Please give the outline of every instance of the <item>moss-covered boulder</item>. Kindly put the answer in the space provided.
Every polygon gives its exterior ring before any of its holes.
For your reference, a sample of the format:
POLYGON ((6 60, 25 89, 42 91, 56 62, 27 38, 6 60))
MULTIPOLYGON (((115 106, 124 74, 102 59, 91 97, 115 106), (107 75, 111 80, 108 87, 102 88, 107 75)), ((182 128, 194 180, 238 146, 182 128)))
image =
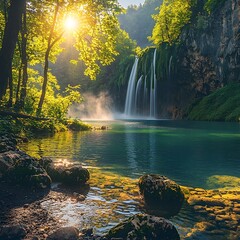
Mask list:
POLYGON ((158 217, 145 214, 137 214, 122 222, 116 226, 111 229, 105 237, 107 240, 114 239, 121 239, 142 240, 180 240, 179 234, 174 226, 168 221, 163 218, 158 217))
POLYGON ((175 182, 167 178, 168 177, 152 174, 142 176, 139 180, 139 185, 140 193, 142 196, 146 207, 149 212, 163 217, 168 217, 176 215, 180 210, 182 206, 184 199, 184 195, 179 185, 175 182))

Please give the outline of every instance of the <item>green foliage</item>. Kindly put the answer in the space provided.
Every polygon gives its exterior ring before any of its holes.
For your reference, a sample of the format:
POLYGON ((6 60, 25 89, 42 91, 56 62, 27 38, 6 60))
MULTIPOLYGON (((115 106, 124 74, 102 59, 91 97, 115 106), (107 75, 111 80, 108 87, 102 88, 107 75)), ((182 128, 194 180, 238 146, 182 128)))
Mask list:
POLYGON ((116 1, 105 1, 99 0, 97 1, 88 1, 84 4, 80 3, 80 12, 77 13, 79 17, 80 27, 75 34, 76 41, 75 46, 79 53, 79 60, 82 60, 86 64, 85 74, 91 78, 92 80, 96 79, 97 74, 100 72, 100 67, 108 65, 114 60, 114 57, 118 55, 118 53, 115 48, 117 41, 117 35, 120 30, 119 24, 115 14, 121 13, 121 9, 116 1))
MULTIPOLYGON (((178 52, 178 47, 180 46, 176 45, 171 46, 168 44, 162 44, 157 48, 156 67, 156 78, 160 81, 168 81, 169 79, 169 71, 170 69, 172 75, 173 75, 177 65, 175 61, 176 61, 177 57, 176 56, 178 52), (171 60, 171 65, 169 64, 170 62, 171 60)), ((139 58, 137 74, 137 78, 140 78, 141 74, 147 77, 147 82, 150 82, 151 76, 151 70, 153 58, 153 56, 155 49, 156 48, 150 47, 143 49, 138 55, 139 58)))
POLYGON ((204 8, 209 14, 219 7, 220 6, 226 2, 226 0, 207 0, 204 6, 204 8))
POLYGON ((47 94, 46 97, 44 105, 43 104, 42 115, 44 116, 56 119, 60 122, 64 121, 66 118, 67 113, 70 106, 74 103, 79 103, 83 100, 82 99, 78 90, 80 86, 76 86, 74 87, 68 86, 62 95, 58 93, 59 94, 54 95, 54 93, 47 94))
POLYGON ((220 121, 240 121, 240 108, 239 104, 240 100, 240 84, 238 83, 236 84, 231 84, 222 88, 218 90, 206 97, 205 97, 198 103, 193 107, 189 113, 189 119, 194 120, 220 121))
POLYGON ((82 120, 75 119, 71 119, 67 121, 67 126, 70 130, 75 131, 82 131, 91 130, 92 128, 92 126, 81 121, 82 120))
POLYGON ((192 14, 192 6, 197 2, 194 0, 164 0, 162 5, 160 8, 159 14, 155 15, 153 15, 153 17, 156 23, 153 29, 152 35, 150 39, 154 44, 159 45, 165 42, 165 43, 169 43, 171 45, 177 41, 180 35, 182 29, 188 22, 189 24, 192 14))
POLYGON ((5 21, 4 15, 1 11, 0 13, 0 45, 1 45, 3 37, 5 23, 5 21))
POLYGON ((101 91, 108 91, 112 93, 119 93, 121 88, 127 84, 129 76, 135 56, 135 52, 136 44, 133 40, 130 39, 128 34, 122 30, 117 33, 117 42, 116 49, 119 54, 116 59, 112 64, 108 66, 102 67, 101 72, 97 78, 97 81, 87 81, 87 79, 83 79, 81 82, 82 89, 86 91, 91 91, 97 94, 101 91))

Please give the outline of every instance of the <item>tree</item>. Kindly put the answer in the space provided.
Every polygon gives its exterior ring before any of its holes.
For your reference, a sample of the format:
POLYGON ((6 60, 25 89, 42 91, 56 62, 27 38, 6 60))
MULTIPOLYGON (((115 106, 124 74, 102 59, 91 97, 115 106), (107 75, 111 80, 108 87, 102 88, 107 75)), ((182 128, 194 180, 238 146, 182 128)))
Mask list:
POLYGON ((160 8, 159 14, 155 15, 153 15, 153 17, 156 23, 153 29, 152 36, 149 38, 154 44, 159 45, 164 42, 169 43, 170 45, 177 41, 183 27, 184 26, 190 21, 192 14, 192 9, 191 11, 192 6, 196 3, 196 0, 164 0, 162 5, 160 8))
POLYGON ((6 92, 8 85, 8 81, 10 74, 11 76, 11 71, 12 61, 16 44, 18 38, 18 34, 21 26, 21 21, 22 13, 23 13, 26 0, 11 0, 8 14, 8 18, 6 23, 5 25, 4 34, 2 42, 2 47, 0 51, 0 100, 2 99, 6 92))
MULTIPOLYGON (((86 67, 86 74, 92 79, 96 78, 96 74, 98 74, 100 67, 111 63, 117 55, 115 48, 116 42, 116 35, 119 30, 119 25, 116 16, 121 10, 117 0, 85 0, 81 1, 73 0, 21 0, 23 1, 5 0, 10 2, 10 8, 8 14, 8 20, 5 27, 2 43, 2 48, 5 52, 0 54, 0 60, 2 65, 0 71, 0 83, 5 83, 0 85, 1 94, 1 98, 5 95, 11 75, 8 70, 12 68, 14 71, 13 79, 14 78, 13 84, 9 84, 11 100, 14 95, 23 107, 26 100, 28 105, 23 110, 29 109, 30 101, 39 114, 44 107, 45 96, 49 97, 48 91, 55 94, 51 85, 48 89, 48 86, 53 78, 49 69, 49 62, 54 63, 58 55, 62 50, 61 43, 70 36, 64 28, 64 22, 68 15, 74 15, 80 22, 74 33, 71 33, 75 40, 74 46, 79 52, 79 60, 85 61, 86 67), (39 76, 28 77, 31 65, 37 65, 35 68, 39 69, 39 73, 43 74, 43 78, 39 76), (11 33, 11 39, 16 40, 11 46, 11 48, 6 48, 7 39, 9 40, 11 33), (18 29, 10 27, 15 18, 18 17, 18 29), (12 63, 14 56, 14 66, 6 65, 6 58, 10 59, 8 62, 12 63), (20 2, 23 4, 21 10, 15 6, 20 2), (18 48, 14 49, 18 35, 18 48), (1 72, 8 76, 6 78, 1 77, 1 72), (38 107, 36 105, 36 97, 39 97, 38 107), (15 32, 14 38, 12 36, 12 32, 15 32), (7 53, 5 49, 10 49, 7 53), (35 84, 33 79, 37 80, 35 84), (42 91, 38 91, 41 87, 42 91), (12 94, 15 90, 15 95, 12 94), (19 35, 19 28, 21 31, 19 35)), ((2 23, 3 15, 1 10, 0 20, 2 23)), ((1 3, 0 4, 1 9, 3 9, 1 3)))
POLYGON ((37 111, 37 115, 39 115, 41 112, 43 104, 45 98, 48 80, 48 76, 49 60, 49 56, 51 51, 54 46, 61 38, 64 32, 63 31, 56 35, 55 31, 56 31, 57 18, 59 13, 60 3, 61 2, 57 0, 55 8, 52 22, 49 34, 47 41, 47 48, 45 53, 44 70, 44 75, 42 89, 41 96, 39 100, 37 111), (55 35, 55 39, 54 37, 55 35))
MULTIPOLYGON (((71 15, 78 18, 79 24, 75 32, 75 46, 79 53, 79 60, 82 60, 86 66, 85 74, 89 76, 91 79, 95 79, 100 69, 100 65, 108 65, 114 60, 114 56, 118 55, 115 49, 116 41, 116 35, 119 30, 119 25, 116 17, 116 13, 121 11, 116 1, 108 0, 110 1, 104 1, 100 0, 94 1, 85 0, 80 3, 76 2, 68 2, 68 4, 60 1, 56 1, 55 13, 54 14, 47 43, 47 47, 45 55, 44 74, 44 79, 42 87, 42 91, 38 107, 37 113, 40 114, 44 101, 48 79, 49 56, 53 47, 64 35, 66 31, 63 27, 67 14, 66 12, 70 12, 71 15), (76 8, 79 11, 76 13, 76 8)), ((68 37, 66 33, 64 37, 68 37)))

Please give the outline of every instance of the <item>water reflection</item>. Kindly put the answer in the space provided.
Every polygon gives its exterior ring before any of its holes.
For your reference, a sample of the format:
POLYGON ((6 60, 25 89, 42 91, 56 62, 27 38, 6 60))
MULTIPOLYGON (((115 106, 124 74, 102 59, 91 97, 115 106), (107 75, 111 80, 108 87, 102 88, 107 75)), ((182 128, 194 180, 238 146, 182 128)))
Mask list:
POLYGON ((47 156, 55 158, 65 158, 74 161, 79 161, 84 164, 90 164, 106 169, 110 169, 116 173, 122 175, 136 178, 143 173, 156 173, 168 176, 181 184, 196 187, 207 187, 206 180, 213 175, 227 175, 240 177, 240 129, 238 124, 222 123, 214 125, 211 123, 207 123, 163 121, 131 121, 129 122, 115 122, 103 123, 111 128, 110 130, 79 133, 73 133, 69 132, 57 134, 49 138, 35 139, 30 142, 21 146, 26 151, 37 156, 47 156))

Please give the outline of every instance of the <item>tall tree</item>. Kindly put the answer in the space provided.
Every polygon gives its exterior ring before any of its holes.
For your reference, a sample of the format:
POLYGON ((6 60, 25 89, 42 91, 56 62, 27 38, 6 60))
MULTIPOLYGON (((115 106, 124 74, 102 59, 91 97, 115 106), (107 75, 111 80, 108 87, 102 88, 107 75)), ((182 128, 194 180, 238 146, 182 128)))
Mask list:
POLYGON ((0 51, 0 100, 2 99, 6 92, 8 84, 8 80, 10 76, 10 74, 14 52, 14 51, 18 37, 18 35, 21 25, 21 21, 22 13, 23 13, 26 0, 11 0, 8 14, 8 18, 5 26, 3 39, 2 43, 2 47, 0 51))
POLYGON ((57 0, 56 3, 53 20, 51 26, 50 33, 47 42, 47 48, 45 54, 44 70, 44 74, 41 96, 38 105, 37 114, 38 116, 41 112, 44 100, 46 94, 48 79, 49 60, 49 56, 51 51, 54 46, 61 38, 63 34, 63 32, 59 33, 54 39, 54 34, 57 22, 57 18, 59 13, 60 4, 61 3, 57 0))

